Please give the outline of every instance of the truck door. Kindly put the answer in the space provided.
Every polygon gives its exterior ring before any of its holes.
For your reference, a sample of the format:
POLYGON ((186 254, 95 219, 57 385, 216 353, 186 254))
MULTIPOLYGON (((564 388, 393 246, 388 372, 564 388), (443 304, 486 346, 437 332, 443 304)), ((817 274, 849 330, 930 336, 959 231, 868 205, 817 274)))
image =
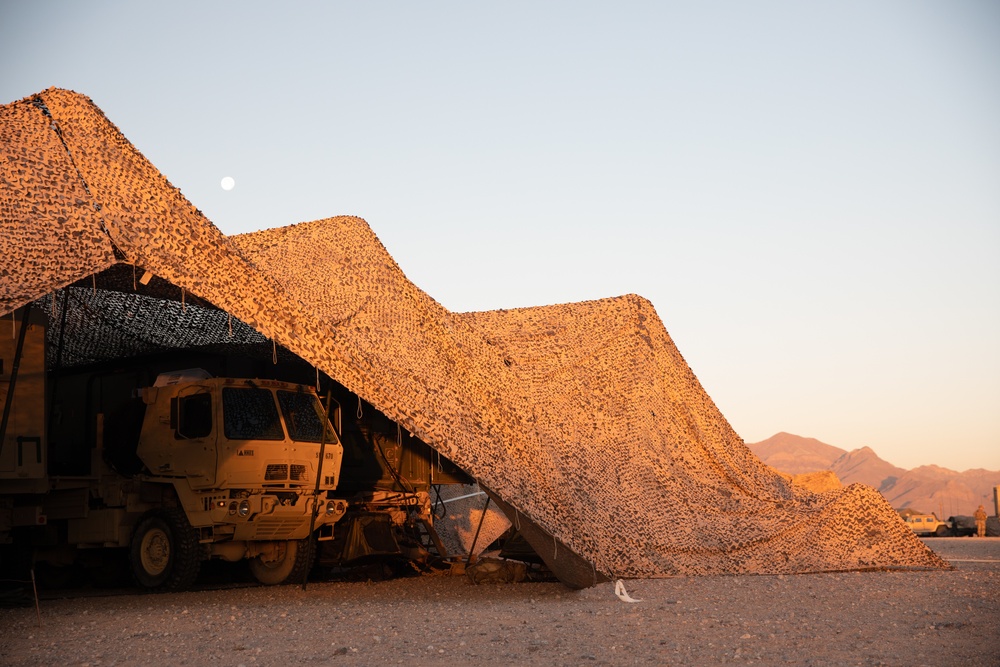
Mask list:
POLYGON ((170 430, 161 430, 147 417, 140 446, 140 456, 154 475, 187 476, 193 488, 209 488, 215 485, 217 460, 216 445, 216 430, 214 422, 214 398, 209 387, 191 386, 183 389, 170 399, 170 430))

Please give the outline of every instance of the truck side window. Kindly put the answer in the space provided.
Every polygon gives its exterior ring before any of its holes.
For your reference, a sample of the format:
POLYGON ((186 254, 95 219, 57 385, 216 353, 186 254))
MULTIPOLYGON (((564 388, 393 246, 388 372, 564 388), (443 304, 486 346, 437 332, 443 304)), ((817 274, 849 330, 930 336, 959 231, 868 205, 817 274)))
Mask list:
POLYGON ((178 424, 174 436, 179 439, 201 438, 209 435, 212 431, 212 415, 211 394, 203 393, 181 398, 178 403, 178 424))
POLYGON ((261 388, 239 388, 225 387, 222 392, 224 419, 224 430, 226 438, 233 440, 283 440, 284 436, 273 394, 270 390, 261 388))

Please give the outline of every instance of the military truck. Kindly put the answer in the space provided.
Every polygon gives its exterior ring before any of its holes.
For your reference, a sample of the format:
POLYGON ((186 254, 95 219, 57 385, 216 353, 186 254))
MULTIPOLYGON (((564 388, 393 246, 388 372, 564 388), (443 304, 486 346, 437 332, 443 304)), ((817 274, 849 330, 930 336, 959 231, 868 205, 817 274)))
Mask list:
POLYGON ((303 577, 312 559, 311 539, 332 540, 336 522, 347 512, 348 502, 335 496, 344 449, 314 388, 275 380, 212 376, 198 368, 159 373, 149 383, 148 372, 135 369, 84 369, 58 375, 46 370, 46 314, 30 307, 16 311, 13 321, 17 336, 0 336, 0 542, 31 549, 33 562, 63 567, 100 548, 116 547, 127 552, 134 579, 146 589, 184 589, 194 582, 202 562, 213 557, 229 561, 248 559, 252 575, 263 584, 277 584, 303 577))

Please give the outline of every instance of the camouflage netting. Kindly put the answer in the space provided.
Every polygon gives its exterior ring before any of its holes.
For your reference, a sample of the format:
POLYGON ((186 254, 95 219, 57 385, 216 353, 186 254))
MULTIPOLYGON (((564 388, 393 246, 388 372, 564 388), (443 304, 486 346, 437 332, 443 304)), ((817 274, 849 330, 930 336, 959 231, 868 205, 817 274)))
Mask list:
POLYGON ((496 540, 502 536, 511 526, 510 522, 495 504, 488 502, 486 494, 476 485, 454 485, 442 486, 439 500, 444 509, 436 515, 441 518, 434 524, 449 554, 480 555, 496 540))
POLYGON ((874 489, 858 485, 818 495, 792 486, 753 456, 700 386, 647 301, 635 296, 576 304, 463 315, 451 313, 410 283, 363 220, 343 217, 226 238, 146 161, 87 98, 54 88, 2 108, 0 126, 4 155, 0 179, 0 316, 58 290, 43 302, 55 318, 77 303, 71 322, 81 343, 71 357, 90 360, 173 346, 209 345, 237 339, 250 347, 273 341, 330 375, 473 475, 566 584, 583 586, 609 576, 663 576, 675 574, 784 573, 875 568, 947 567, 918 540, 874 489))

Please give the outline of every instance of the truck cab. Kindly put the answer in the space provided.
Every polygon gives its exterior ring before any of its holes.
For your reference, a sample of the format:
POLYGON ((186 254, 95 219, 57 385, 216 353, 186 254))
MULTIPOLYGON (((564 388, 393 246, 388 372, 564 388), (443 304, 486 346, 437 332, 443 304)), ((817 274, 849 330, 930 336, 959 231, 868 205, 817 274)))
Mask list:
POLYGON ((280 583, 287 579, 267 570, 263 565, 284 561, 291 542, 300 543, 313 534, 320 540, 333 538, 333 525, 345 514, 347 503, 331 495, 338 485, 343 449, 315 392, 311 388, 274 380, 214 378, 197 368, 158 376, 153 386, 140 390, 145 412, 135 452, 143 467, 136 478, 146 485, 169 485, 209 556, 233 560, 251 557, 251 570, 263 583, 280 583))

